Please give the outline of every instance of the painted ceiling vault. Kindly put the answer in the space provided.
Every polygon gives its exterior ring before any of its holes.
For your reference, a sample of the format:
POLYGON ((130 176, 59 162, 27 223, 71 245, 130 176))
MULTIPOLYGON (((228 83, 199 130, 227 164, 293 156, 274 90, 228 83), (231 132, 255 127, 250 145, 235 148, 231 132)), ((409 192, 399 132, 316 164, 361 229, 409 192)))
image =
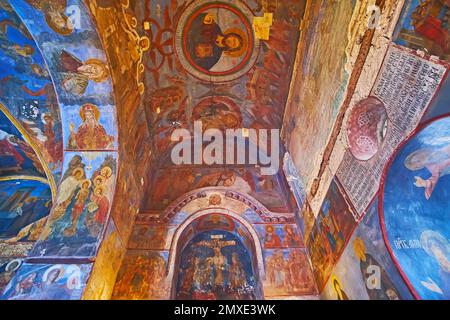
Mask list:
POLYGON ((248 300, 281 299, 379 300, 448 299, 450 295, 448 186, 450 174, 449 0, 361 0, 357 1, 289 0, 0 0, 0 300, 248 300), (221 153, 215 150, 214 157, 229 155, 235 163, 176 163, 173 153, 180 141, 173 137, 183 131, 194 144, 191 151, 208 145, 206 140, 194 145, 199 132, 211 129, 220 135, 236 130, 243 143, 221 153), (273 175, 266 175, 263 164, 240 159, 237 153, 258 148, 280 161, 273 175), (264 132, 277 132, 262 146, 264 132))

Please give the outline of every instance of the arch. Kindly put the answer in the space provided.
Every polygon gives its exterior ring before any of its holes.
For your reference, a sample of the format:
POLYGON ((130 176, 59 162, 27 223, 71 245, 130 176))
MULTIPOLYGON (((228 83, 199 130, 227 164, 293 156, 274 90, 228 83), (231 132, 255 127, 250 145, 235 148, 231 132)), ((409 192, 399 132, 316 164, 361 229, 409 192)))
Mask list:
MULTIPOLYGON (((63 153, 61 178, 56 188, 54 205, 51 211, 49 220, 43 234, 30 254, 30 258, 45 261, 46 258, 59 259, 78 259, 82 262, 92 261, 98 251, 100 243, 103 238, 113 202, 119 157, 118 150, 118 128, 115 99, 109 67, 109 62, 103 48, 96 26, 84 1, 76 0, 71 3, 77 7, 81 23, 67 32, 63 30, 55 30, 55 26, 47 21, 45 10, 25 2, 11 1, 11 7, 29 32, 42 56, 54 89, 61 116, 63 153), (95 175, 107 165, 113 170, 109 175, 108 185, 104 184, 102 193, 109 199, 109 207, 104 221, 90 241, 90 249, 81 254, 77 248, 80 244, 85 245, 80 237, 79 244, 67 245, 71 248, 64 251, 56 250, 52 253, 41 253, 46 249, 55 247, 55 242, 71 242, 63 236, 63 229, 55 227, 54 223, 64 215, 70 215, 71 204, 66 209, 58 205, 58 201, 62 196, 62 185, 73 170, 72 164, 77 161, 86 168, 84 179, 91 180, 90 192, 94 192, 94 183, 95 175), (86 83, 77 83, 66 77, 70 71, 62 64, 74 62, 84 64, 95 64, 101 67, 102 72, 101 76, 89 78, 86 83), (96 138, 89 145, 80 143, 81 129, 84 123, 88 107, 96 119, 96 138), (103 140, 107 139, 108 143, 96 139, 100 134, 105 135, 103 140), (58 240, 48 240, 50 233, 57 236, 58 240), (91 50, 78 50, 83 47, 96 48, 91 50)), ((70 76, 77 77, 77 71, 70 76)))
POLYGON ((165 210, 162 214, 158 216, 141 214, 141 215, 137 217, 139 223, 167 223, 185 208, 187 205, 196 200, 206 198, 208 194, 220 194, 225 198, 234 200, 239 202, 247 208, 255 212, 260 217, 261 222, 274 223, 295 223, 294 215, 284 214, 278 214, 270 211, 261 203, 253 197, 249 195, 232 188, 220 187, 208 187, 206 188, 196 189, 185 194, 174 201, 165 210))
POLYGON ((177 278, 175 274, 176 266, 178 267, 180 255, 182 251, 181 247, 180 239, 187 229, 194 223, 204 217, 214 214, 222 215, 230 218, 238 222, 243 225, 253 241, 256 264, 253 268, 259 282, 262 291, 262 281, 266 279, 262 245, 260 239, 256 231, 251 224, 237 213, 233 212, 228 209, 211 208, 209 209, 202 210, 188 217, 177 229, 171 243, 171 247, 169 255, 169 267, 167 277, 170 281, 170 291, 173 298, 176 288, 177 278))

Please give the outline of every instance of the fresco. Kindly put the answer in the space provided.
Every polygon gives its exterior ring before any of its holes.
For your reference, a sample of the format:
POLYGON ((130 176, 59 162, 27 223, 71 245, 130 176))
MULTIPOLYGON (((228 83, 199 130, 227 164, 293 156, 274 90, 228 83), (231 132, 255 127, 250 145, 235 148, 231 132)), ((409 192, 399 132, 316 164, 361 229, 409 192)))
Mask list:
POLYGON ((2 292, 13 278, 14 276, 21 266, 23 262, 21 259, 16 259, 0 258, 0 293, 2 292))
POLYGON ((450 52, 449 30, 449 22, 450 16, 449 9, 450 5, 448 1, 440 0, 421 1, 419 0, 407 0, 404 7, 402 14, 395 32, 395 41, 399 44, 414 49, 423 50, 433 55, 437 56, 448 61, 450 52))
POLYGON ((392 260, 389 254, 383 239, 378 214, 378 201, 375 201, 371 206, 352 236, 346 248, 332 272, 332 274, 322 294, 322 298, 333 300, 409 300, 413 298, 408 288, 401 277, 392 260))
POLYGON ((28 264, 23 264, 13 279, 4 290, 3 294, 0 298, 3 300, 80 300, 92 265, 64 265, 60 264, 54 265, 36 264, 38 265, 28 264))
POLYGON ((112 298, 114 300, 154 300, 168 298, 168 289, 164 281, 166 276, 168 256, 168 252, 146 251, 139 251, 131 250, 127 252, 118 275, 112 298))
POLYGON ((224 0, 218 1, 203 0, 199 1, 166 1, 158 3, 135 3, 133 10, 151 42, 150 48, 144 57, 146 87, 151 89, 146 91, 146 100, 151 102, 146 109, 148 124, 154 137, 158 159, 163 158, 173 144, 169 139, 174 128, 192 129, 193 121, 200 119, 219 129, 234 128, 238 126, 248 128, 281 128, 283 111, 286 102, 299 31, 300 18, 304 15, 305 0, 293 0, 264 3, 257 1, 224 0), (266 20, 270 27, 264 40, 253 32, 254 18, 261 18, 268 12, 274 13, 266 20))
POLYGON ((152 210, 163 210, 174 201, 189 191, 209 187, 227 187, 249 195, 255 198, 272 211, 277 212, 289 212, 292 210, 289 200, 285 194, 288 189, 286 183, 282 184, 282 179, 278 176, 262 176, 257 169, 235 168, 225 169, 221 168, 177 168, 160 170, 154 180, 154 185, 153 192, 149 198, 146 208, 152 210), (176 185, 172 181, 177 181, 176 185))
POLYGON ((170 250, 171 240, 178 226, 169 226, 159 225, 155 226, 149 225, 135 225, 133 230, 128 244, 128 248, 133 249, 143 249, 166 250, 170 250))
POLYGON ((40 177, 46 177, 44 169, 38 156, 19 130, 14 125, 5 114, 0 111, 0 173, 2 176, 9 175, 24 175, 40 177))
MULTIPOLYGON (((51 191, 48 185, 39 181, 25 180, 0 181, 0 239, 7 239, 16 238, 21 232, 25 228, 32 225, 48 216, 51 208, 51 191)), ((28 240, 21 237, 21 240, 28 240)))
POLYGON ((284 250, 281 249, 277 250, 265 250, 264 253, 267 279, 266 280, 267 284, 264 291, 266 297, 271 297, 313 295, 317 293, 314 277, 307 253, 304 249, 294 249, 284 250))
POLYGON ((179 19, 175 36, 175 45, 180 62, 187 72, 200 79, 210 82, 219 82, 230 81, 243 75, 254 65, 259 52, 259 40, 255 38, 252 26, 252 20, 250 20, 253 15, 249 8, 239 1, 226 0, 218 3, 206 0, 202 0, 190 4, 184 11, 179 19))
POLYGON ((394 258, 417 296, 424 299, 450 299, 449 239, 450 237, 448 203, 449 194, 450 142, 450 121, 448 117, 437 120, 426 126, 408 141, 396 154, 388 170, 382 192, 380 209, 386 240, 394 258))
POLYGON ((274 225, 269 224, 265 225, 256 225, 255 227, 257 230, 263 245, 265 249, 288 248, 293 248, 304 247, 303 240, 300 234, 296 225, 292 225, 288 224, 284 225, 274 225))
POLYGON ((50 75, 44 60, 36 44, 28 30, 6 0, 0 0, 0 72, 1 76, 0 83, 0 102, 4 104, 12 116, 17 120, 27 133, 31 141, 42 154, 45 161, 56 180, 60 177, 62 166, 62 136, 61 119, 56 95, 50 75))
POLYGON ((387 133, 388 123, 388 113, 382 101, 375 97, 369 97, 359 102, 353 109, 350 115, 347 125, 347 138, 352 155, 357 159, 361 161, 367 161, 373 158, 378 152, 382 146, 387 133))
POLYGON ((186 247, 181 254, 180 267, 180 272, 178 273, 177 292, 176 299, 187 300, 252 300, 257 298, 258 293, 256 287, 257 286, 252 264, 251 254, 243 244, 240 239, 231 233, 223 231, 207 231, 197 235, 186 247))
POLYGON ((355 44, 352 40, 352 33, 356 31, 357 12, 363 12, 367 1, 330 1, 323 0, 312 2, 308 20, 304 22, 306 31, 301 39, 297 54, 300 58, 293 82, 292 95, 287 105, 284 128, 284 137, 287 147, 294 161, 307 191, 310 187, 316 177, 319 167, 317 162, 320 158, 327 143, 347 87, 351 70, 349 63, 350 53, 355 44), (304 139, 305 135, 315 139, 304 139))
POLYGON ((353 214, 353 210, 349 204, 344 192, 339 185, 336 179, 334 179, 329 189, 316 220, 315 224, 306 242, 310 253, 315 276, 319 289, 322 289, 330 275, 331 271, 345 247, 347 242, 356 226, 356 222, 353 214))
POLYGON ((116 155, 111 153, 74 153, 66 154, 66 159, 63 176, 59 188, 58 196, 55 201, 55 207, 49 218, 49 222, 34 249, 31 255, 38 256, 72 256, 91 257, 95 254, 99 240, 102 236, 105 225, 108 218, 114 192, 116 169, 116 155))
POLYGON ((88 300, 109 300, 112 295, 118 271, 120 270, 121 264, 126 251, 119 234, 115 226, 114 222, 110 219, 106 230, 105 235, 98 253, 96 257, 94 265, 83 295, 83 299, 88 300))
POLYGON ((100 40, 90 19, 89 14, 82 1, 76 0, 60 1, 57 5, 39 1, 12 1, 12 5, 32 32, 41 50, 44 55, 55 85, 62 112, 62 120, 66 124, 63 128, 63 138, 64 148, 70 150, 87 150, 104 151, 117 149, 117 128, 113 95, 110 74, 100 40))

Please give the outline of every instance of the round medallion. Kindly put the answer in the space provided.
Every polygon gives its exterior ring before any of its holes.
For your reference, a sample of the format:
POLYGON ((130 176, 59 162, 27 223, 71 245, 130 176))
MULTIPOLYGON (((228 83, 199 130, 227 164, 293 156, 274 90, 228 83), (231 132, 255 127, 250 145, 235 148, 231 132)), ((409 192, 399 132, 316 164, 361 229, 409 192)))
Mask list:
POLYGON ((201 80, 211 82, 226 82, 234 80, 244 75, 252 68, 256 61, 259 53, 259 40, 255 39, 252 26, 253 14, 249 8, 240 1, 228 0, 214 1, 203 0, 192 2, 185 10, 178 21, 175 44, 176 52, 182 66, 192 75, 201 80))
POLYGON ((386 109, 383 103, 378 99, 374 97, 370 97, 359 102, 352 111, 348 121, 347 132, 347 137, 351 153, 352 153, 355 158, 361 161, 367 161, 373 158, 378 152, 384 141, 386 135, 388 123, 388 117, 386 109))

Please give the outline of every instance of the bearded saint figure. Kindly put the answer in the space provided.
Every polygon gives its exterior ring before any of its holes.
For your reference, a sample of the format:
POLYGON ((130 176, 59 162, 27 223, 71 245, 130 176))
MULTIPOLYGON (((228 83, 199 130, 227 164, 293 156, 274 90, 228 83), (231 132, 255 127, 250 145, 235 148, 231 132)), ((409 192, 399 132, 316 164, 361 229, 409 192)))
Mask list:
POLYGON ((63 76, 62 86, 66 91, 79 96, 84 94, 91 80, 98 83, 106 81, 109 76, 108 68, 105 63, 97 59, 89 59, 83 62, 71 54, 66 51, 62 51, 60 58, 60 66, 63 76))
POLYGON ((92 150, 101 150, 113 148, 114 137, 107 135, 105 128, 99 123, 100 112, 96 106, 92 104, 86 104, 80 108, 80 116, 83 121, 83 123, 79 126, 78 131, 75 131, 75 127, 72 122, 70 126, 70 130, 69 147, 73 149, 92 150))

